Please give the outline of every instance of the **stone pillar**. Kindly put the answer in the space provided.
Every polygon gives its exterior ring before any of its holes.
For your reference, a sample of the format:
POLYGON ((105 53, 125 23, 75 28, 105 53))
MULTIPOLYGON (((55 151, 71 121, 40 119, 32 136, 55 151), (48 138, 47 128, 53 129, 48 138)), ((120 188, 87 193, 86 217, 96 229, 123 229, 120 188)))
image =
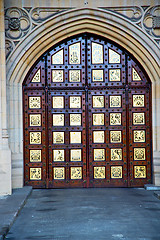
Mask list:
POLYGON ((8 141, 7 120, 7 115, 6 86, 6 70, 5 49, 5 36, 4 15, 4 1, 2 0, 0 2, 0 195, 6 195, 11 194, 11 152, 9 148, 8 141))

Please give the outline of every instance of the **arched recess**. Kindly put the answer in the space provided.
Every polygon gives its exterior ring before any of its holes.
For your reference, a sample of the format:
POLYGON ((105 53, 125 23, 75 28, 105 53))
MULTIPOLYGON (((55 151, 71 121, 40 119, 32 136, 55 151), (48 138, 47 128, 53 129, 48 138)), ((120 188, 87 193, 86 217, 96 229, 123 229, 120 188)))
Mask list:
POLYGON ((15 50, 8 59, 7 64, 7 80, 8 90, 7 94, 8 102, 8 126, 10 138, 10 146, 12 151, 13 173, 13 187, 20 187, 23 183, 23 158, 22 151, 23 147, 22 122, 22 83, 27 73, 31 67, 40 56, 52 46, 68 37, 84 32, 88 32, 100 35, 116 42, 127 50, 141 63, 151 80, 153 87, 153 127, 154 125, 153 132, 154 137, 153 142, 155 151, 160 151, 160 146, 158 146, 158 135, 156 137, 158 116, 156 113, 160 107, 156 102, 156 98, 160 97, 157 86, 160 82, 159 70, 159 50, 158 46, 140 27, 136 26, 128 20, 127 20, 122 16, 117 15, 116 13, 104 10, 82 8, 84 9, 74 9, 55 16, 36 28, 17 46, 15 50))

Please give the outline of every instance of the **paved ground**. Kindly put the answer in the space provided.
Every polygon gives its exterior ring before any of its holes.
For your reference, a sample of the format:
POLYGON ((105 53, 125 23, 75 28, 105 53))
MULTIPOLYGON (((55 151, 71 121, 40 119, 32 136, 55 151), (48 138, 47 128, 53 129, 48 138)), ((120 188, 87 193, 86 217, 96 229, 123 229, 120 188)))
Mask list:
POLYGON ((43 239, 52 240, 133 240, 160 240, 160 201, 153 195, 153 191, 147 191, 143 189, 108 188, 99 189, 68 189, 46 190, 33 190, 32 194, 16 220, 6 238, 12 240, 39 240, 43 239))

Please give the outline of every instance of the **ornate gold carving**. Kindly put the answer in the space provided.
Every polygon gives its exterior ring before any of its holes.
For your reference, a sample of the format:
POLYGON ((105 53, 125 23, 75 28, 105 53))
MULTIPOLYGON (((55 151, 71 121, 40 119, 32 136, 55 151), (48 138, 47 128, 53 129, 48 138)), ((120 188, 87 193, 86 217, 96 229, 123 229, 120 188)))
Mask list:
POLYGON ((119 54, 111 49, 109 49, 109 63, 120 63, 120 54, 119 54))
POLYGON ((137 178, 146 178, 146 166, 134 166, 134 177, 137 178))
POLYGON ((145 124, 145 114, 143 113, 133 113, 133 124, 136 125, 145 124))
POLYGON ((118 143, 122 142, 121 131, 110 131, 110 142, 113 143, 118 143))
POLYGON ((132 80, 135 81, 141 81, 141 79, 139 75, 135 69, 133 67, 132 69, 132 80))
POLYGON ((53 108, 64 108, 64 97, 62 96, 54 96, 56 97, 52 97, 53 103, 53 108))
POLYGON ((94 167, 94 179, 105 179, 105 167, 94 167))
POLYGON ((70 143, 72 144, 77 143, 81 143, 81 132, 70 132, 70 143))
POLYGON ((75 96, 71 97, 70 95, 70 108, 81 108, 81 97, 79 96, 75 96))
POLYGON ((53 126, 64 126, 64 114, 53 114, 53 126))
POLYGON ((109 81, 121 81, 120 73, 120 69, 109 69, 109 81))
POLYGON ((121 113, 110 113, 110 125, 121 125, 121 113))
POLYGON ((80 70, 69 70, 69 82, 80 82, 81 81, 80 76, 80 70))
POLYGON ((81 124, 81 114, 70 114, 70 126, 80 126, 81 124))
POLYGON ((41 132, 30 132, 30 144, 41 144, 41 132))
POLYGON ((71 179, 82 179, 82 167, 71 167, 71 179))
POLYGON ((53 174, 54 172, 53 177, 53 178, 57 180, 61 180, 65 179, 65 171, 64 167, 54 167, 53 170, 53 174))
POLYGON ((145 148, 134 148, 134 160, 145 160, 146 159, 145 154, 145 148))
POLYGON ((135 130, 133 131, 134 133, 134 142, 145 142, 145 130, 135 130))
POLYGON ((64 132, 53 132, 53 144, 63 144, 64 142, 64 132))
POLYGON ((122 149, 118 148, 119 149, 111 149, 111 160, 113 161, 117 161, 122 160, 122 149))
POLYGON ((104 143, 104 131, 93 131, 93 143, 104 143))
POLYGON ((144 95, 133 95, 133 107, 144 107, 144 95))
POLYGON ((102 64, 103 62, 103 45, 92 42, 92 64, 102 64))
POLYGON ((71 149, 70 152, 70 161, 81 161, 81 149, 71 149))
POLYGON ((29 108, 41 108, 41 97, 29 97, 29 108))
POLYGON ((92 81, 94 82, 98 81, 96 82, 103 82, 103 70, 92 70, 92 81))
POLYGON ((52 82, 63 82, 63 70, 52 70, 52 82))
POLYGON ((29 115, 30 121, 30 126, 41 126, 41 114, 31 114, 29 115))
POLYGON ((69 46, 69 64, 80 64, 81 60, 80 59, 80 42, 73 44, 69 46))
POLYGON ((30 180, 41 180, 41 168, 30 168, 30 180))
POLYGON ((93 114, 93 125, 104 125, 104 113, 100 114, 102 113, 97 113, 99 114, 93 114))
POLYGON ((105 161, 105 149, 94 149, 94 161, 105 161))
POLYGON ((30 150, 30 162, 41 162, 41 150, 30 150))
POLYGON ((59 51, 53 55, 52 56, 52 64, 63 64, 63 58, 64 52, 63 54, 63 49, 59 51))
POLYGON ((64 150, 60 149, 56 150, 53 150, 53 161, 64 161, 64 150))
POLYGON ((111 169, 111 178, 122 178, 122 166, 112 166, 111 169))
POLYGON ((35 74, 34 77, 33 77, 31 82, 41 82, 41 70, 39 68, 38 70, 35 74))
POLYGON ((121 107, 121 96, 110 96, 110 107, 121 107))
POLYGON ((104 96, 93 96, 93 108, 103 108, 104 106, 104 96))

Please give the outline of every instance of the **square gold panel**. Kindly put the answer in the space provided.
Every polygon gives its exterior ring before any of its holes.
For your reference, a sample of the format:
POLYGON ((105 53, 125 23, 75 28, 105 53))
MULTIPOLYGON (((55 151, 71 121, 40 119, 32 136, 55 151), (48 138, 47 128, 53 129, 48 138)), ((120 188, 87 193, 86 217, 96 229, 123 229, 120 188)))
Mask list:
POLYGON ((93 125, 104 125, 104 113, 100 114, 102 113, 97 113, 99 114, 93 114, 93 125))
POLYGON ((30 144, 41 144, 41 132, 30 132, 30 144))
POLYGON ((120 54, 118 54, 118 53, 111 49, 109 49, 109 63, 120 63, 120 54))
POLYGON ((30 162, 41 162, 41 150, 30 150, 30 162))
POLYGON ((133 67, 132 69, 132 80, 135 81, 141 81, 141 79, 139 75, 135 69, 133 67))
POLYGON ((65 168, 63 167, 54 167, 53 170, 53 178, 57 180, 61 180, 65 179, 65 168))
POLYGON ((29 97, 29 108, 32 108, 30 109, 35 108, 41 108, 41 97, 29 97))
POLYGON ((71 97, 70 95, 70 108, 81 108, 81 97, 79 96, 75 96, 71 97))
POLYGON ((104 96, 93 96, 93 108, 103 108, 104 106, 104 96))
POLYGON ((80 70, 69 70, 69 82, 80 82, 81 81, 80 76, 80 70))
POLYGON ((53 144, 63 144, 64 142, 64 132, 53 132, 53 144))
POLYGON ((110 96, 110 107, 121 107, 121 96, 110 96))
POLYGON ((111 169, 111 178, 122 178, 122 166, 112 166, 111 169))
POLYGON ((41 180, 41 168, 30 168, 30 180, 41 180))
POLYGON ((96 43, 92 42, 92 64, 102 64, 103 62, 103 45, 96 43))
POLYGON ((133 107, 144 107, 144 95, 140 94, 142 95, 133 95, 133 107))
POLYGON ((80 64, 81 61, 80 56, 80 42, 73 44, 69 46, 69 64, 80 64))
POLYGON ((94 149, 94 161, 105 161, 105 149, 94 149))
POLYGON ((143 161, 141 160, 146 160, 145 153, 145 148, 134 148, 134 160, 138 160, 143 161))
POLYGON ((62 96, 55 96, 53 97, 52 98, 53 104, 53 108, 64 108, 64 97, 62 96))
POLYGON ((33 77, 31 82, 36 83, 34 82, 38 83, 36 82, 41 82, 41 69, 37 69, 39 70, 35 73, 34 77, 33 77))
POLYGON ((70 126, 81 126, 81 114, 70 114, 70 126))
POLYGON ((81 157, 81 149, 71 149, 70 152, 70 161, 81 161, 82 160, 81 157))
POLYGON ((63 70, 52 70, 52 82, 63 82, 63 70))
POLYGON ((94 179, 105 179, 105 167, 94 167, 94 179))
POLYGON ((64 161, 64 150, 63 149, 59 149, 57 150, 53 150, 53 161, 64 161))
POLYGON ((103 131, 93 131, 93 143, 104 143, 105 139, 104 141, 104 136, 105 132, 103 131))
POLYGON ((64 61, 63 58, 64 53, 63 55, 63 49, 59 51, 53 55, 52 56, 52 64, 63 64, 64 61))
POLYGON ((111 149, 111 161, 121 161, 122 159, 122 149, 118 148, 119 149, 111 149))
POLYGON ((64 114, 53 114, 53 126, 64 126, 64 114))
POLYGON ((31 114, 29 115, 30 121, 30 126, 41 126, 41 114, 31 114))
POLYGON ((109 81, 121 81, 121 77, 120 76, 121 74, 120 69, 109 69, 109 81))
POLYGON ((143 113, 133 113, 133 124, 136 125, 141 125, 145 124, 145 114, 143 113))
POLYGON ((135 130, 133 131, 134 133, 134 142, 145 142, 145 130, 135 130))
POLYGON ((146 178, 146 166, 134 166, 134 177, 137 178, 146 178))
POLYGON ((81 143, 81 132, 70 132, 70 143, 72 144, 77 143, 81 143))
POLYGON ((92 81, 95 82, 103 82, 103 70, 92 70, 92 81))
POLYGON ((121 131, 110 131, 110 142, 113 143, 121 143, 122 141, 121 131))
POLYGON ((71 167, 71 179, 82 179, 82 167, 71 167))
POLYGON ((121 113, 110 113, 110 125, 121 125, 121 113))

